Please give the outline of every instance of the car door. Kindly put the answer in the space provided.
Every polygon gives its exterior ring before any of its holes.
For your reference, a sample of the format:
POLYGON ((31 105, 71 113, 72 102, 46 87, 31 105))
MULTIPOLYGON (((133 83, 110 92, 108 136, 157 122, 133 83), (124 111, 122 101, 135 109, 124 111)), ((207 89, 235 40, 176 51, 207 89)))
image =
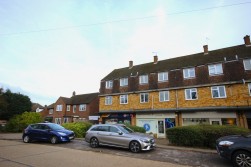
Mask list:
POLYGON ((103 125, 105 126, 100 126, 98 127, 97 136, 98 139, 100 144, 108 144, 110 143, 109 138, 110 134, 109 130, 109 126, 107 125, 103 125))
POLYGON ((50 140, 51 136, 50 133, 50 129, 47 125, 43 125, 41 124, 39 128, 40 138, 41 140, 45 140, 46 141, 50 140))
POLYGON ((110 134, 110 142, 117 146, 121 147, 125 147, 127 148, 129 146, 130 138, 129 136, 121 132, 118 128, 114 126, 110 126, 110 130, 109 128, 110 134))

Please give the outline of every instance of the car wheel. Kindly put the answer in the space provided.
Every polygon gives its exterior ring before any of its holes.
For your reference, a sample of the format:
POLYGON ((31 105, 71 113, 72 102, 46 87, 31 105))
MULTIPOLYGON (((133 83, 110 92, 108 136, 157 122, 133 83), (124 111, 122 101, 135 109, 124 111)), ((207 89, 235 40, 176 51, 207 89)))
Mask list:
POLYGON ((251 154, 249 152, 243 151, 238 151, 235 153, 234 154, 232 158, 232 161, 235 167, 246 167, 251 166, 251 154))
POLYGON ((133 153, 137 153, 140 152, 141 148, 140 143, 136 141, 132 141, 129 146, 129 148, 133 153))
POLYGON ((52 136, 54 137, 51 137, 50 141, 52 144, 56 144, 58 141, 57 137, 56 136, 52 136))
POLYGON ((94 138, 91 138, 90 142, 90 146, 93 148, 95 148, 99 146, 99 142, 97 138, 96 137, 92 137, 94 138))
POLYGON ((25 143, 29 143, 30 141, 30 137, 27 135, 26 134, 23 138, 23 142, 25 143))

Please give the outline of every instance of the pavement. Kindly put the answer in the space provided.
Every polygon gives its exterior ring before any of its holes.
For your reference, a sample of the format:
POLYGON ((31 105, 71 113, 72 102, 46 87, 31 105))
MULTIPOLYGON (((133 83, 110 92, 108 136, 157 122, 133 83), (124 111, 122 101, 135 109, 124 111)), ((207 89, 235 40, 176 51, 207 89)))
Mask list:
MULTIPOLYGON (((166 149, 179 150, 190 151, 206 153, 217 153, 217 151, 212 149, 200 148, 189 147, 175 146, 170 144, 167 139, 163 138, 159 138, 161 139, 155 139, 157 147, 166 149)), ((0 133, 0 140, 21 140, 22 138, 22 133, 0 133)), ((83 138, 76 138, 76 140, 83 140, 83 138)))

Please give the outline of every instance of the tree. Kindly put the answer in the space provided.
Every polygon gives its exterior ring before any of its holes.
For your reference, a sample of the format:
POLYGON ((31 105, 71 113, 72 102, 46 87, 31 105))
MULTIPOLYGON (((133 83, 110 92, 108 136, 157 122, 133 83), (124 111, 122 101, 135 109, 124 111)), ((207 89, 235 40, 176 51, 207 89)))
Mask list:
POLYGON ((28 96, 20 94, 21 93, 13 93, 9 90, 6 91, 1 94, 0 95, 0 119, 4 119, 8 120, 15 115, 20 114, 21 114, 26 111, 31 111, 32 104, 30 99, 28 96))

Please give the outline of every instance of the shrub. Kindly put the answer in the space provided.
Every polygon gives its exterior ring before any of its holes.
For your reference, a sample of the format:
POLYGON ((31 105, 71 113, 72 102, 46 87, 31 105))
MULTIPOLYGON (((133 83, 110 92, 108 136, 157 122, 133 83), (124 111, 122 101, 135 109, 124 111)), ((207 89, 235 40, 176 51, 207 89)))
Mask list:
POLYGON ((215 143, 217 139, 223 136, 229 135, 233 135, 244 134, 248 133, 250 131, 248 129, 242 128, 235 126, 229 126, 209 125, 195 125, 191 126, 177 127, 171 128, 166 130, 167 137, 170 143, 177 145, 185 146, 206 147, 211 148, 215 148, 215 143))
POLYGON ((130 125, 125 125, 131 129, 135 132, 146 133, 146 130, 142 127, 130 125))
POLYGON ((81 138, 85 137, 86 132, 92 125, 91 123, 87 122, 76 122, 72 123, 66 123, 61 126, 65 127, 67 129, 74 131, 75 135, 77 138, 81 138))

